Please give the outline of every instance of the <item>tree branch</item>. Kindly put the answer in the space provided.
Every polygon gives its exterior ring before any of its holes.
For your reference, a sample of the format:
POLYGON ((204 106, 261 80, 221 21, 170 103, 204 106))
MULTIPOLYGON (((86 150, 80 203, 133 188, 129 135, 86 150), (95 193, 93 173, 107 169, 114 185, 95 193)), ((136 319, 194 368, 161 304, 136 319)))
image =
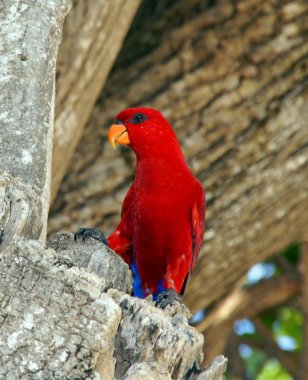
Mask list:
POLYGON ((57 52, 61 39, 63 22, 70 6, 70 0, 56 0, 48 2, 40 1, 33 2, 13 0, 1 4, 0 21, 1 26, 0 35, 1 44, 0 61, 1 70, 0 75, 1 90, 0 115, 1 126, 0 131, 0 176, 0 207, 5 211, 0 212, 1 227, 3 231, 2 251, 14 235, 23 233, 28 236, 45 240, 49 205, 52 142, 54 107, 55 70, 57 52), (21 217, 16 221, 18 213, 21 217), (34 208, 35 219, 32 217, 34 208))
POLYGON ((247 380, 246 370, 244 365, 243 358, 240 356, 239 349, 240 340, 238 336, 233 332, 230 337, 228 343, 226 350, 226 352, 228 359, 229 363, 228 370, 228 376, 230 380, 247 380))
POLYGON ((204 333, 207 343, 205 351, 206 360, 208 361, 223 352, 235 320, 245 318, 250 318, 257 314, 261 311, 284 302, 299 292, 300 286, 298 278, 290 274, 286 274, 258 284, 251 288, 241 289, 236 289, 216 306, 204 320, 197 327, 198 330, 204 333))

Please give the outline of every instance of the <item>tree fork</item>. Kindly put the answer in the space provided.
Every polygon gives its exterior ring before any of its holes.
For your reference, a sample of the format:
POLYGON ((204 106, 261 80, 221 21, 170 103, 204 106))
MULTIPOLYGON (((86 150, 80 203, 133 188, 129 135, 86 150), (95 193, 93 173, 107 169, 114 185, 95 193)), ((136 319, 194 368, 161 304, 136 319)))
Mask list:
MULTIPOLYGON (((56 54, 61 38, 63 20, 70 7, 69 0, 31 1, 14 0, 1 5, 0 26, 1 53, 0 58, 1 107, 0 112, 1 123, 0 134, 0 247, 1 251, 0 280, 0 377, 9 379, 60 379, 93 378, 114 379, 115 370, 124 374, 127 380, 135 378, 137 374, 146 370, 148 378, 158 378, 156 374, 162 374, 162 379, 181 378, 200 363, 202 355, 203 336, 187 324, 188 311, 180 304, 181 310, 170 310, 170 315, 156 308, 153 302, 134 298, 115 289, 131 293, 132 276, 128 266, 114 253, 98 241, 75 241, 72 234, 59 234, 52 239, 49 249, 44 247, 49 199, 56 54), (132 350, 131 339, 135 342, 132 350), (112 293, 106 294, 111 287, 112 293)), ((221 379, 228 360, 220 356, 198 377, 204 379, 221 379)))

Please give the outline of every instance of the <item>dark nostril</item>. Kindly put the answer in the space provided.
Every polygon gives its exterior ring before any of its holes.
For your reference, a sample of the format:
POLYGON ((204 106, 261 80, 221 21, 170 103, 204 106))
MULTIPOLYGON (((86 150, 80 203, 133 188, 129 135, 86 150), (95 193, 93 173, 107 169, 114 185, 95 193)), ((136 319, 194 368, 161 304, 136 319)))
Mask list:
POLYGON ((115 120, 114 124, 121 125, 124 123, 120 120, 115 120))

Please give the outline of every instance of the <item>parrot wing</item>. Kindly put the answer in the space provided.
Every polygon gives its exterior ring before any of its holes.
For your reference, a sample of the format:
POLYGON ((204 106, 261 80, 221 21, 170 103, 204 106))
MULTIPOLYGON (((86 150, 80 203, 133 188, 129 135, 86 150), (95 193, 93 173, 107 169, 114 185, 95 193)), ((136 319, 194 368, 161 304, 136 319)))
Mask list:
POLYGON ((131 265, 132 255, 132 242, 130 237, 129 228, 131 224, 128 218, 128 211, 132 203, 133 205, 134 191, 134 183, 130 188, 125 198, 122 206, 121 217, 121 221, 117 228, 108 238, 108 243, 111 249, 115 251, 128 265, 131 265))
POLYGON ((133 201, 135 194, 134 182, 129 189, 123 202, 121 214, 121 216, 122 220, 129 209, 132 204, 133 204, 133 201))
POLYGON ((205 201, 203 197, 203 202, 200 204, 195 203, 192 210, 192 258, 190 272, 195 268, 196 263, 199 253, 201 245, 203 240, 203 236, 205 231, 205 201))
POLYGON ((197 196, 192 208, 191 213, 191 225, 192 247, 192 252, 190 269, 185 279, 181 290, 181 294, 183 295, 188 281, 189 276, 195 267, 198 256, 203 239, 203 237, 205 230, 205 210, 206 206, 205 195, 204 191, 200 183, 198 182, 197 192, 197 196))

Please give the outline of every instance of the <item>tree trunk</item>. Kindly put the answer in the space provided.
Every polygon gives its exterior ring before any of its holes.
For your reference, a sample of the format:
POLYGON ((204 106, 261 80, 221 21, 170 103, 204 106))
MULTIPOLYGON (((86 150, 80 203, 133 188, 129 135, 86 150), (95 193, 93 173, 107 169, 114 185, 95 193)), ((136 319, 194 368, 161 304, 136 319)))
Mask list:
POLYGON ((203 308, 230 291, 233 285, 246 273, 250 266, 278 252, 292 242, 301 240, 308 225, 308 172, 305 168, 308 160, 308 131, 306 127, 308 115, 307 24, 308 7, 306 1, 291 2, 276 0, 269 2, 256 0, 204 2, 183 0, 167 2, 164 6, 145 3, 137 18, 103 93, 93 112, 82 140, 73 158, 73 164, 63 184, 49 223, 50 232, 65 229, 73 230, 82 225, 99 227, 106 233, 110 233, 119 221, 122 201, 133 177, 134 169, 133 155, 127 150, 112 151, 106 139, 101 143, 101 133, 106 137, 108 127, 113 117, 124 107, 146 105, 162 110, 175 128, 190 166, 207 191, 207 227, 205 242, 186 294, 186 302, 193 312, 203 308))
POLYGON ((62 24, 69 7, 69 0, 57 0, 52 2, 31 4, 27 2, 21 3, 16 0, 1 4, 0 23, 1 27, 0 32, 1 49, 0 60, 0 80, 1 86, 0 119, 1 123, 0 136, 1 149, 0 154, 0 202, 1 206, 0 219, 3 230, 0 251, 4 249, 16 234, 36 238, 45 242, 49 204, 52 141, 54 109, 55 70, 57 50, 61 40, 62 30, 62 24))

